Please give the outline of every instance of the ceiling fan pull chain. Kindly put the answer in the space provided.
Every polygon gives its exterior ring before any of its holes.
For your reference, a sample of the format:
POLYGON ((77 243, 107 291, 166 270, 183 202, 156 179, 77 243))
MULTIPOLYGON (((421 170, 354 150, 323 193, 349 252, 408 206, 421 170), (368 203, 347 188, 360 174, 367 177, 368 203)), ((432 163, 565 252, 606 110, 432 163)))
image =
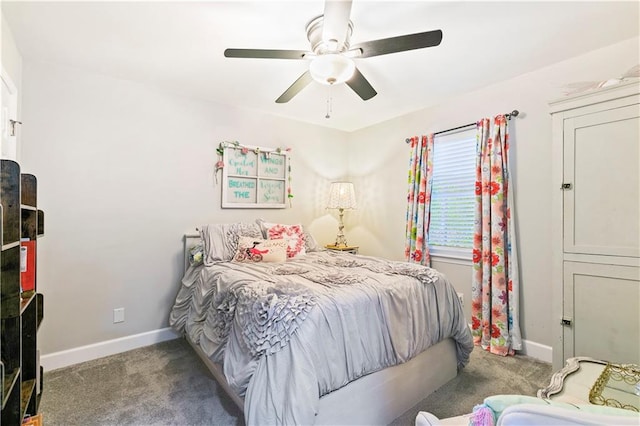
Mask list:
POLYGON ((325 117, 327 119, 329 119, 331 117, 332 109, 332 98, 331 93, 332 85, 330 85, 327 90, 327 111, 325 117))

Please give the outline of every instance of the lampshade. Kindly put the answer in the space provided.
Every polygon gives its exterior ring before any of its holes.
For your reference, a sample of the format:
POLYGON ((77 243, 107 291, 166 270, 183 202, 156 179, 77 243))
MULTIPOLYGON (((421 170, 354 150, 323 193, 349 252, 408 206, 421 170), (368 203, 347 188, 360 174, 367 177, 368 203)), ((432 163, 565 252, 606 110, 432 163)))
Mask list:
POLYGON ((352 59, 340 54, 323 54, 314 58, 311 62, 309 68, 310 73, 313 79, 323 84, 328 85, 343 83, 351 78, 355 70, 355 64, 352 59))
POLYGON ((357 209, 354 187, 351 182, 332 182, 330 188, 329 200, 326 208, 335 209, 357 209))

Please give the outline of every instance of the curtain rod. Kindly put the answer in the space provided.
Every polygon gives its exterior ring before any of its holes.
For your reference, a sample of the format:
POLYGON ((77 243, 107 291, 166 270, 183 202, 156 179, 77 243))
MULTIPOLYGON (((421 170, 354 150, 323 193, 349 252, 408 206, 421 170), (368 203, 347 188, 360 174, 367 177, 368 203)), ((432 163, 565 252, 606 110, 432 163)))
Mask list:
MULTIPOLYGON (((478 123, 473 122, 475 123, 471 123, 464 125, 436 132, 434 132, 434 135, 436 135, 453 131, 461 129, 468 127, 474 126, 478 123)), ((507 119, 508 120, 509 120, 513 117, 517 117, 519 115, 519 111, 514 109, 511 113, 507 113, 503 114, 507 119)), ((407 143, 412 139, 408 138, 404 141, 407 143)))

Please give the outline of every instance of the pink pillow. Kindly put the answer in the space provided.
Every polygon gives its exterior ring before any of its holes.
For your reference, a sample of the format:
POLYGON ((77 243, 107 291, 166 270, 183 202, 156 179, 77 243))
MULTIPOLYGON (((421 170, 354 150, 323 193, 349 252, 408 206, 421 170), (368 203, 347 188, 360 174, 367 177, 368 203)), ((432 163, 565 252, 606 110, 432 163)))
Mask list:
POLYGON ((287 258, 293 258, 306 254, 304 232, 302 226, 298 224, 294 225, 288 225, 272 223, 263 223, 266 230, 267 238, 270 240, 274 240, 283 239, 287 241, 287 258))

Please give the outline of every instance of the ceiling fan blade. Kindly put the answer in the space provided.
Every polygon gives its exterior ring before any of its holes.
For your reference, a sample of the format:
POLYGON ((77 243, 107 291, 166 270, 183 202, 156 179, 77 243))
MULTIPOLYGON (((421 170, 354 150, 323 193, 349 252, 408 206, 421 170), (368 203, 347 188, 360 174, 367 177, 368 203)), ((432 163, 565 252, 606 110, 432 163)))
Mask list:
POLYGON ((306 71, 276 100, 276 103, 285 103, 289 101, 306 86, 313 81, 313 79, 309 71, 306 71))
POLYGON ((325 3, 322 26, 322 41, 327 42, 334 39, 337 43, 337 48, 340 48, 344 43, 346 39, 349 26, 350 17, 352 2, 351 0, 326 0, 325 3))
POLYGON ((365 101, 370 99, 378 93, 376 91, 358 69, 356 67, 354 74, 346 83, 357 94, 365 101))
POLYGON ((363 58, 382 55, 410 50, 436 46, 441 43, 443 34, 441 30, 435 30, 426 32, 412 34, 376 40, 360 43, 351 47, 351 51, 356 50, 360 50, 363 58))
POLYGON ((300 50, 286 50, 264 49, 227 49, 223 52, 225 57, 234 58, 257 58, 280 59, 303 59, 305 55, 307 55, 311 52, 300 50))

